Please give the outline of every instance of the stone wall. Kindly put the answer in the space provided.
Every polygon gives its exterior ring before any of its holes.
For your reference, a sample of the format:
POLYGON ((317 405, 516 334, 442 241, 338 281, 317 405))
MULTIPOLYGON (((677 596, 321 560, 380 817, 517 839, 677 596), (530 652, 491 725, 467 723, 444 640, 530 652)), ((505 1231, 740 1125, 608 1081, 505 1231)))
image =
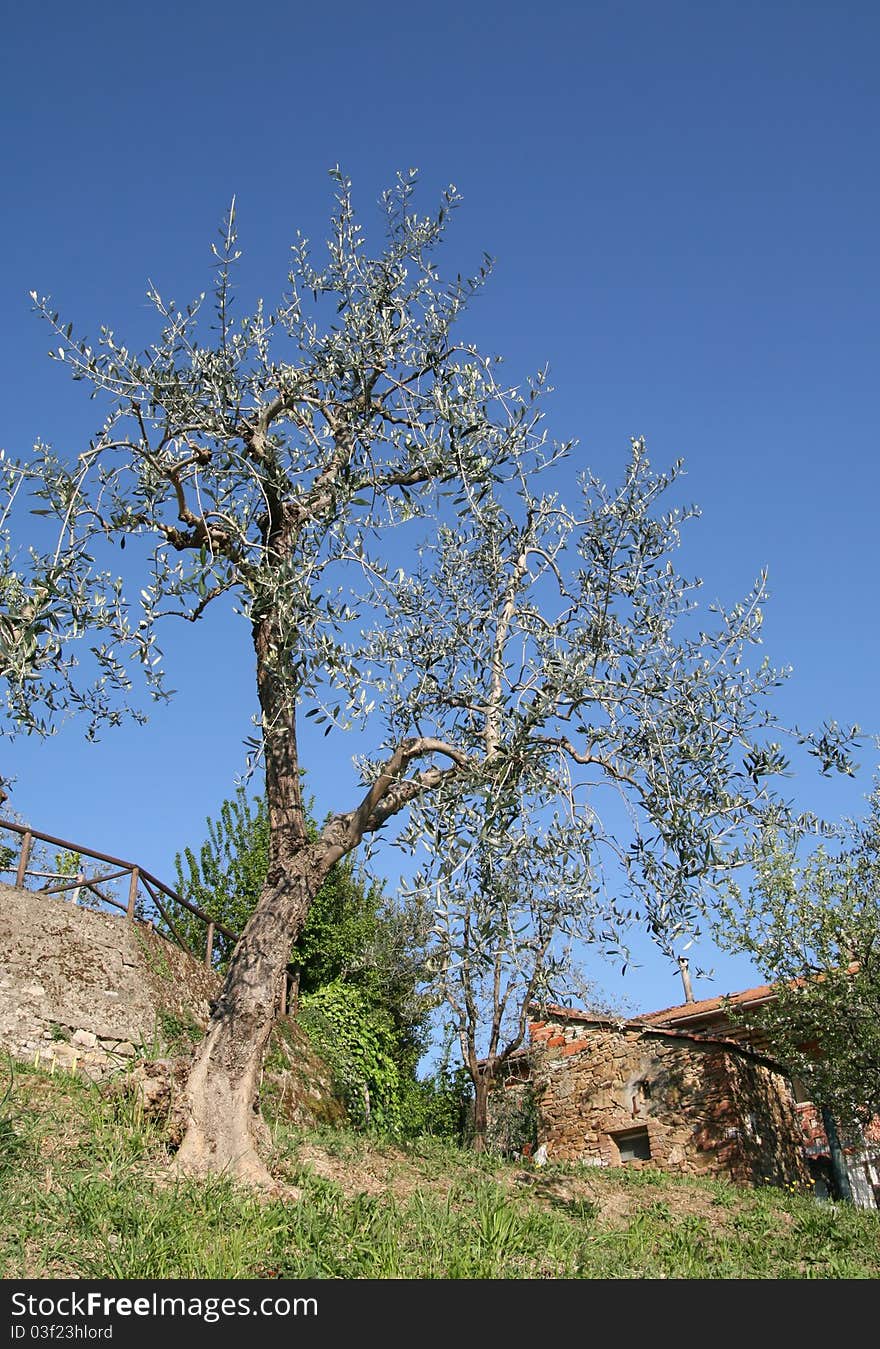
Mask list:
POLYGON ((99 1078, 142 1052, 163 1052, 170 1040, 198 1038, 207 1023, 209 1004, 220 984, 217 975, 154 932, 148 925, 73 905, 70 901, 0 884, 0 1044, 16 1057, 71 1068, 99 1078))
POLYGON ((539 1142, 546 1144, 550 1159, 575 1160, 594 1165, 652 1166, 693 1174, 723 1174, 740 1183, 808 1184, 801 1131, 787 1080, 766 1060, 726 1042, 705 1040, 680 1032, 659 1032, 636 1023, 615 1024, 562 1013, 531 1025, 533 1081, 539 1112, 539 1142))
MULTIPOLYGON (((142 923, 75 905, 63 898, 0 885, 0 1048, 47 1069, 73 1071, 97 1081, 131 1070, 148 1105, 166 1106, 185 1078, 190 1051, 204 1031, 221 980, 218 975, 142 923)), ((313 1049, 305 1032, 285 1016, 274 1029, 264 1068, 262 1096, 273 1097, 277 1111, 301 1126, 339 1122, 345 1112, 334 1094, 331 1071, 313 1049)))

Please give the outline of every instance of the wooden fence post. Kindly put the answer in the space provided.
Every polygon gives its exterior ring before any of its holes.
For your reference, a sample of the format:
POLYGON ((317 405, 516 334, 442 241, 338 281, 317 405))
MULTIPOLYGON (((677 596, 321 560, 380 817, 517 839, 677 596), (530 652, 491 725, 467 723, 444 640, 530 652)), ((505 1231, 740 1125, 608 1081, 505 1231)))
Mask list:
POLYGON ((27 830, 22 837, 21 851, 16 876, 16 885, 19 889, 25 885, 26 874, 33 838, 31 832, 27 830))
POLYGON ((139 880, 139 869, 135 866, 132 870, 129 891, 127 913, 128 920, 133 920, 135 916, 135 905, 139 880))

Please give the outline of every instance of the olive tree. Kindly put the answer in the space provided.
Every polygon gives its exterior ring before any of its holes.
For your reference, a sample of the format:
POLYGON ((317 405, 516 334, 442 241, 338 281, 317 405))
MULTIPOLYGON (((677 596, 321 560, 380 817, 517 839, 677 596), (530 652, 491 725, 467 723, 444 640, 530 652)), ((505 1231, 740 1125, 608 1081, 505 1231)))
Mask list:
MULTIPOLYGON (((550 441, 542 418, 543 375, 515 387, 502 382, 499 362, 458 337, 458 320, 489 271, 443 281, 434 259, 459 196, 449 188, 432 216, 414 211, 415 174, 403 175, 383 197, 385 246, 368 252, 344 175, 335 171, 336 201, 325 259, 315 264, 306 241, 297 235, 285 292, 277 304, 237 317, 231 283, 239 260, 233 212, 221 232, 211 293, 182 308, 149 287, 160 320, 156 341, 139 356, 105 327, 95 343, 79 338, 45 298, 34 301, 52 331, 55 356, 104 406, 103 420, 76 458, 38 442, 30 459, 5 466, 13 513, 29 505, 57 526, 53 542, 3 560, 0 641, 9 727, 45 733, 63 712, 81 711, 88 736, 138 710, 132 684, 133 665, 155 699, 167 696, 159 631, 165 621, 197 622, 212 603, 230 601, 254 653, 258 730, 250 748, 262 758, 271 845, 264 887, 235 952, 187 1085, 189 1122, 176 1163, 186 1171, 220 1170, 257 1183, 270 1183, 259 1151, 258 1076, 291 946, 330 867, 399 816, 410 820, 401 842, 443 837, 457 801, 516 782, 521 796, 548 802, 558 788, 594 842, 615 843, 599 823, 596 783, 612 783, 643 822, 620 861, 659 932, 687 920, 700 880, 724 873, 742 828, 772 805, 766 781, 782 764, 763 701, 776 676, 765 668, 752 678, 740 664, 740 647, 757 635, 760 597, 719 617, 714 638, 695 631, 672 646, 666 631, 689 613, 692 597, 662 557, 678 528, 677 516, 655 514, 665 480, 653 478, 637 441, 621 489, 607 497, 588 479, 583 505, 570 508, 539 488, 544 473, 561 471, 568 446, 550 441), (356 780, 316 837, 310 832, 301 792, 298 718, 309 715, 356 744, 356 780), (497 580, 478 589, 483 564, 497 580)), ((811 747, 844 763, 845 749, 833 728, 811 747)))
MULTIPOLYGON (((475 1144, 485 1143, 488 1093, 508 1060, 524 1043, 532 1001, 569 1000, 584 947, 626 960, 626 932, 634 922, 647 929, 670 959, 729 907, 758 822, 787 818, 767 782, 788 767, 768 714, 767 697, 782 676, 765 662, 752 674, 745 663, 746 649, 761 640, 763 576, 746 602, 714 613, 706 629, 695 624, 696 582, 684 578, 673 565, 683 525, 695 509, 663 509, 682 467, 660 474, 652 471, 643 440, 634 440, 620 484, 611 490, 588 472, 567 500, 538 489, 537 474, 473 496, 466 520, 439 529, 429 565, 396 583, 393 640, 416 656, 423 674, 401 701, 400 725, 434 723, 441 705, 469 765, 414 802, 402 836, 412 848, 428 847, 414 887, 430 900, 436 914, 431 965, 475 1089, 475 1144)), ((807 741, 828 767, 848 767, 837 729, 807 741)))
POLYGON ((495 818, 504 833, 493 839, 479 801, 461 803, 445 819, 450 841, 416 877, 417 892, 432 901, 435 919, 427 967, 473 1089, 472 1147, 480 1151, 487 1146, 490 1094, 511 1059, 525 1046, 532 1003, 567 999, 576 983, 582 997, 587 984, 580 975, 579 941, 594 944, 612 938, 611 914, 598 912, 590 868, 590 849, 582 843, 572 845, 566 825, 558 815, 545 822, 528 814, 495 818))
POLYGON ((880 787, 874 786, 864 819, 845 821, 834 844, 826 842, 805 852, 801 831, 773 832, 757 840, 754 852, 754 882, 747 899, 738 910, 724 913, 718 939, 729 949, 746 952, 774 986, 774 999, 748 1016, 740 1011, 738 1018, 757 1028, 775 1054, 818 1102, 855 1138, 880 1112, 880 787))

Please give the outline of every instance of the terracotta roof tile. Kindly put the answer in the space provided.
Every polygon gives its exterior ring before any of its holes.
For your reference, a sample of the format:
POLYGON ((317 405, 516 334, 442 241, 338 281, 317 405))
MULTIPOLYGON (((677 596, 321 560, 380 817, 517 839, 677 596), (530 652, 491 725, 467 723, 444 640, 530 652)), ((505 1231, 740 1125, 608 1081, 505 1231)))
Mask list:
POLYGON ((758 1004, 771 1000, 774 995, 773 985, 765 984, 735 993, 678 1005, 650 1013, 641 1014, 639 1019, 649 1024, 672 1023, 710 1016, 715 1013, 724 1013, 726 1000, 738 1006, 758 1004))
MULTIPOLYGON (((761 1046, 751 1044, 739 1037, 734 1038, 721 1032, 710 1034, 679 1028, 674 1025, 658 1024, 647 1017, 625 1018, 615 1018, 550 1004, 543 1004, 533 1009, 546 1019, 558 1019, 627 1030, 636 1030, 646 1035, 663 1036, 718 1046, 764 1063, 777 1071, 781 1071, 779 1063, 762 1051, 761 1046)), ((548 1043, 552 1046, 557 1046, 565 1041, 561 1036, 552 1038, 548 1043)), ((723 1000, 719 998, 706 1001, 719 1005, 723 1000)), ((684 1004, 686 1009, 691 1010, 698 1004, 684 1004)), ((753 994, 759 990, 747 990, 753 994)), ((661 1017, 666 1013, 654 1014, 661 1017)))

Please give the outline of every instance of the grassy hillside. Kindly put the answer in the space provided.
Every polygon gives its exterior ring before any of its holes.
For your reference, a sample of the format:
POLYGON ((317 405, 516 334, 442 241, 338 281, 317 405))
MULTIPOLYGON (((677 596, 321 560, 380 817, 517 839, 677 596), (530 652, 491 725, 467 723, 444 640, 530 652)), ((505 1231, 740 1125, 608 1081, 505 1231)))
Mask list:
POLYGON ((0 1118, 0 1267, 5 1278, 86 1278, 571 1279, 874 1279, 880 1275, 880 1222, 877 1215, 773 1189, 743 1190, 724 1182, 675 1178, 653 1170, 599 1170, 552 1164, 540 1170, 472 1155, 430 1138, 407 1144, 366 1138, 334 1128, 316 1132, 275 1124, 273 1169, 282 1181, 301 1190, 301 1198, 262 1201, 225 1183, 170 1182, 166 1173, 168 1154, 163 1126, 146 1120, 134 1098, 111 1097, 82 1080, 17 1065, 0 1118))

